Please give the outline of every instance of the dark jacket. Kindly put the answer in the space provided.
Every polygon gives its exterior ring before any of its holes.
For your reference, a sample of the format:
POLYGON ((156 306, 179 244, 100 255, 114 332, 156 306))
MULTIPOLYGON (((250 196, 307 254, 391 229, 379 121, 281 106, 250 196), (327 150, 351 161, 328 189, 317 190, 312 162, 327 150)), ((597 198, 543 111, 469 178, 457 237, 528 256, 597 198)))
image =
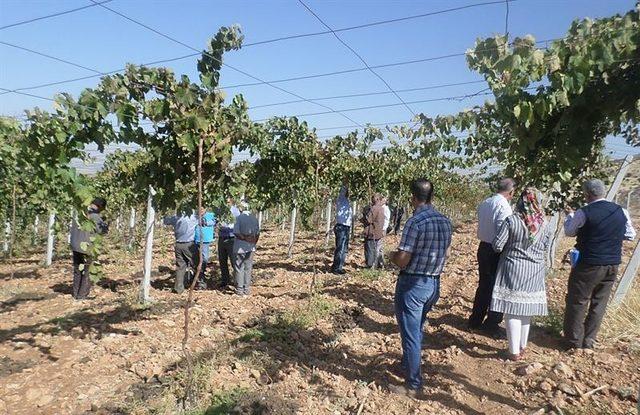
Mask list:
POLYGON ((627 220, 621 207, 614 203, 604 200, 587 205, 581 208, 586 217, 586 221, 583 227, 578 231, 576 248, 580 251, 580 261, 590 265, 619 265, 621 261, 622 244, 625 236, 625 227, 627 220))
POLYGON ((377 240, 383 238, 385 234, 384 225, 384 207, 380 204, 376 204, 367 209, 365 213, 363 218, 364 232, 365 239, 373 239, 377 240))
POLYGON ((70 237, 70 242, 72 251, 86 254, 91 243, 90 237, 99 234, 106 234, 108 231, 108 224, 103 220, 98 211, 91 209, 87 210, 87 217, 93 221, 95 225, 95 231, 91 232, 82 230, 79 225, 77 220, 73 220, 70 237), (83 249, 85 243, 88 245, 83 249))

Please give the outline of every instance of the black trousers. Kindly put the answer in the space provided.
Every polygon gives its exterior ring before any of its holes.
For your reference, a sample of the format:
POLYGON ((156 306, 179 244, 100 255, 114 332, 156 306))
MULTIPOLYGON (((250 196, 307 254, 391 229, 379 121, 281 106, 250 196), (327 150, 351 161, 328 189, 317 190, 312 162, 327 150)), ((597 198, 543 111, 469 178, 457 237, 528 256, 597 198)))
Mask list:
POLYGON ((366 266, 369 268, 375 268, 378 264, 378 246, 379 240, 371 239, 365 239, 364 244, 364 250, 366 266))
POLYGON ((176 242, 175 245, 176 275, 174 290, 178 293, 184 292, 185 286, 185 275, 190 267, 195 272, 194 268, 195 264, 195 259, 197 255, 197 248, 194 242, 176 242))
POLYGON ((500 254, 495 252, 491 244, 484 242, 480 242, 477 252, 477 257, 479 273, 479 281, 474 300, 472 312, 469 318, 469 327, 476 328, 483 326, 489 329, 496 329, 504 317, 501 313, 489 311, 489 307, 491 302, 493 289, 495 284, 496 275, 500 254))
POLYGON ((92 284, 89 271, 90 261, 87 261, 87 255, 79 252, 74 251, 72 252, 73 260, 73 285, 72 294, 75 299, 86 299, 89 295, 92 284))
POLYGON ((231 283, 229 265, 229 263, 233 264, 234 260, 233 255, 233 246, 236 238, 228 238, 223 240, 221 239, 218 240, 218 256, 219 264, 220 268, 221 280, 220 284, 223 288, 227 286, 231 283))
POLYGON ((568 346, 576 348, 593 348, 604 315, 613 285, 616 279, 618 269, 618 265, 587 265, 579 262, 571 272, 569 278, 564 319, 564 336, 568 346))

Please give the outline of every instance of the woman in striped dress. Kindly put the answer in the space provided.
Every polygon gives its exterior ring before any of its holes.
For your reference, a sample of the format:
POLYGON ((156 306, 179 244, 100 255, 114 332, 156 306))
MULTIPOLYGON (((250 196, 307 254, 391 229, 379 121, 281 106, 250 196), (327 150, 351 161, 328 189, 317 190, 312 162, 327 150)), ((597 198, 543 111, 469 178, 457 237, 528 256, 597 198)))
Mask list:
POLYGON ((523 191, 516 203, 515 212, 504 221, 493 242, 493 247, 496 252, 501 252, 490 308, 494 312, 504 313, 509 349, 509 359, 519 361, 527 345, 531 316, 547 315, 547 302, 545 284, 546 267, 545 254, 550 238, 550 230, 540 203, 541 199, 539 192, 534 188, 529 187, 523 191))

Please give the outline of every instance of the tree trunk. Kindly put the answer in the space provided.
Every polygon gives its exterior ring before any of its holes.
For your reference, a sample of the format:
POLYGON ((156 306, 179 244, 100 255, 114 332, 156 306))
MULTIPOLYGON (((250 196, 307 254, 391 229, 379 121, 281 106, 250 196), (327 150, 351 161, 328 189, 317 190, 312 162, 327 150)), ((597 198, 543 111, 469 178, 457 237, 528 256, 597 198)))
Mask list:
POLYGON ((297 213, 297 207, 292 208, 291 217, 291 225, 290 232, 288 249, 288 253, 287 254, 288 258, 291 258, 292 254, 292 250, 294 242, 295 236, 296 225, 297 213))
POLYGON ((45 267, 51 266, 53 258, 54 246, 54 232, 55 218, 56 216, 54 212, 50 212, 48 220, 47 233, 47 243, 45 263, 45 267))
MULTIPOLYGON (((147 303, 151 300, 149 290, 150 292, 150 284, 153 250, 153 240, 155 220, 155 210, 153 204, 153 196, 157 193, 150 185, 148 191, 146 225, 145 234, 146 238, 144 259, 143 278, 140 289, 140 299, 142 303, 147 303)), ((136 212, 133 209, 132 212, 136 212)))

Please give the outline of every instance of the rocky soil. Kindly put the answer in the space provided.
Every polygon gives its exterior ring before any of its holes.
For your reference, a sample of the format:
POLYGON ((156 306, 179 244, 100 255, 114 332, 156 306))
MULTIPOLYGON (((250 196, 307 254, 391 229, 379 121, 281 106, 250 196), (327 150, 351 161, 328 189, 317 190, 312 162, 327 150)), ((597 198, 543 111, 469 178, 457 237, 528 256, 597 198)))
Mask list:
MULTIPOLYGON (((208 413, 321 414, 544 414, 635 414, 640 380, 640 338, 603 343, 596 351, 564 353, 559 344, 557 318, 546 319, 533 328, 526 361, 514 363, 501 358, 507 343, 464 329, 477 281, 475 251, 475 225, 469 224, 457 228, 451 259, 442 277, 441 301, 431 313, 423 351, 426 396, 414 400, 389 394, 388 385, 401 383, 397 368, 401 345, 393 313, 394 272, 374 273, 362 271, 361 241, 352 244, 345 278, 323 273, 330 261, 330 253, 321 248, 317 257, 319 268, 316 295, 309 295, 314 259, 312 234, 302 233, 291 259, 286 259, 285 232, 268 227, 256 258, 254 291, 247 299, 218 291, 196 292, 191 317, 190 352, 195 362, 191 401, 185 396, 187 373, 182 346, 185 295, 171 294, 172 278, 171 235, 166 231, 158 232, 151 306, 141 307, 135 302, 142 261, 140 251, 133 254, 113 248, 104 261, 106 277, 93 291, 94 299, 77 302, 70 297, 71 261, 61 256, 49 270, 37 266, 39 257, 20 259, 14 265, 0 264, 0 414, 177 413, 196 399, 202 412, 210 405, 208 413)), ((566 266, 548 279, 551 303, 562 305, 568 271, 566 266)), ((397 243, 396 237, 388 237, 388 250, 397 243)))

